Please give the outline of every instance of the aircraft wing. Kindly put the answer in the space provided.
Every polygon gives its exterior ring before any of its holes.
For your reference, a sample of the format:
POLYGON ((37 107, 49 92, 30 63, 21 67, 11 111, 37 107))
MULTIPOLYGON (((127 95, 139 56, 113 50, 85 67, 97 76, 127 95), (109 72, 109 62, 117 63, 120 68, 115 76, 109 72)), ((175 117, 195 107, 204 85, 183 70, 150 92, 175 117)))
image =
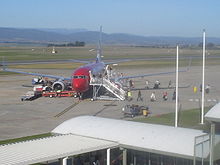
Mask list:
POLYGON ((70 76, 69 78, 66 78, 61 76, 49 75, 37 73, 27 72, 17 70, 4 68, 3 71, 10 72, 18 73, 23 74, 36 76, 43 77, 51 78, 56 79, 67 80, 71 80, 70 76))
POLYGON ((78 60, 70 59, 72 60, 68 60, 70 61, 78 63, 81 63, 88 64, 92 62, 88 61, 78 60))
POLYGON ((134 61, 134 59, 123 59, 125 60, 120 60, 109 62, 103 62, 107 65, 112 64, 115 64, 125 62, 134 61))
MULTIPOLYGON (((176 73, 176 71, 169 71, 167 72, 163 72, 155 73, 143 74, 141 75, 127 76, 118 77, 116 80, 117 81, 123 79, 129 79, 143 77, 147 77, 159 75, 163 75, 176 73)), ((177 72, 187 72, 189 69, 191 65, 192 59, 193 58, 190 58, 188 66, 186 69, 180 70, 177 72)))
MULTIPOLYGON (((168 71, 170 72, 166 72, 152 73, 139 75, 129 76, 125 76, 116 78, 116 81, 124 79, 129 79, 143 77, 147 77, 159 75, 163 75, 176 73, 176 71, 168 71)), ((183 70, 179 70, 179 72, 185 72, 189 70, 187 69, 183 70)))
POLYGON ((109 64, 115 64, 124 62, 137 61, 150 61, 165 60, 171 60, 176 58, 170 57, 156 57, 156 58, 154 57, 150 58, 152 57, 148 58, 133 58, 127 59, 117 60, 109 62, 103 62, 108 65, 109 64))
MULTIPOLYGON (((107 65, 111 64, 115 64, 125 62, 132 61, 135 59, 122 59, 124 60, 119 60, 115 61, 117 60, 109 62, 105 62, 103 63, 107 65)), ((80 60, 79 60, 72 59, 67 61, 70 61, 78 63, 81 63, 88 64, 93 62, 95 60, 91 61, 93 60, 89 61, 80 60)))
MULTIPOLYGON (((174 89, 177 87, 173 86, 171 87, 160 87, 156 89, 154 88, 144 88, 146 87, 142 88, 131 88, 132 91, 143 90, 159 90, 163 89, 161 90, 168 89, 174 89)), ((180 88, 188 88, 192 85, 188 84, 190 85, 180 86, 178 87, 180 88)))
MULTIPOLYGON (((109 62, 103 62, 108 65, 109 64, 115 64, 124 62, 137 61, 153 61, 164 60, 162 61, 167 60, 172 60, 176 58, 174 57, 151 57, 147 58, 137 58, 127 59, 117 60, 109 62)), ((180 59, 185 59, 189 58, 189 62, 188 67, 190 67, 192 60, 192 58, 197 58, 195 57, 183 57, 180 59)))

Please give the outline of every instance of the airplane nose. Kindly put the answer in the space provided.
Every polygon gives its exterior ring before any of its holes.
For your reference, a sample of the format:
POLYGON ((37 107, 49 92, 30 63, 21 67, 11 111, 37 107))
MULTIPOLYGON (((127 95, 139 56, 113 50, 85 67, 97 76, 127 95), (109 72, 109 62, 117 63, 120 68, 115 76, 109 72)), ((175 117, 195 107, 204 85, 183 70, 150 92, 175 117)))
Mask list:
POLYGON ((83 80, 77 80, 73 81, 73 86, 74 90, 82 92, 86 91, 88 87, 87 88, 87 83, 83 80))
POLYGON ((75 87, 78 88, 79 86, 78 82, 77 84, 76 82, 75 87))
POLYGON ((73 85, 75 89, 80 89, 81 87, 82 86, 78 83, 80 82, 75 82, 73 85))

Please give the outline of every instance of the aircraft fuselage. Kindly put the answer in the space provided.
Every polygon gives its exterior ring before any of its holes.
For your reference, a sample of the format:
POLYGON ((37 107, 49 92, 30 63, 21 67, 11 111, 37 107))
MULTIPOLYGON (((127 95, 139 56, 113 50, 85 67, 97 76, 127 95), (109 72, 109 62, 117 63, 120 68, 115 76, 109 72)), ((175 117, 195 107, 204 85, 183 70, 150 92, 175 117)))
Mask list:
POLYGON ((96 62, 94 63, 88 64, 80 67, 73 72, 72 75, 72 87, 76 92, 81 94, 89 90, 90 78, 91 75, 97 77, 98 76, 102 76, 105 70, 105 64, 102 62, 96 62), (91 74, 90 73, 91 71, 91 74))

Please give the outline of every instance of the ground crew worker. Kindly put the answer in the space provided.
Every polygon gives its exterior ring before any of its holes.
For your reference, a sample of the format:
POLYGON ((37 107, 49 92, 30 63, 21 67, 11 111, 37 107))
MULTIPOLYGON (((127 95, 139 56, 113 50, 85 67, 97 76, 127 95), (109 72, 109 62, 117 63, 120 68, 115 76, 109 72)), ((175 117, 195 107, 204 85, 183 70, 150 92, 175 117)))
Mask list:
POLYGON ((196 86, 193 87, 193 92, 196 93, 197 93, 197 89, 198 90, 196 86))
POLYGON ((148 116, 149 112, 149 107, 147 105, 144 110, 143 108, 143 116, 146 117, 148 116))
POLYGON ((127 92, 128 100, 129 101, 133 100, 132 99, 132 94, 130 90, 127 92))

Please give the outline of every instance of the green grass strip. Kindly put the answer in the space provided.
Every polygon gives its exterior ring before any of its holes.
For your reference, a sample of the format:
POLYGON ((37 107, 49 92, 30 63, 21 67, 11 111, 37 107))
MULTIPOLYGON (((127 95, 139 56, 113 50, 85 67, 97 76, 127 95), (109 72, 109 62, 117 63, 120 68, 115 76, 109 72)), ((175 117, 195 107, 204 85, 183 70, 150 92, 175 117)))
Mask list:
POLYGON ((24 141, 37 139, 42 138, 53 136, 51 133, 44 133, 46 134, 41 134, 29 136, 19 138, 11 139, 0 141, 0 145, 8 144, 13 143, 21 142, 24 141))

